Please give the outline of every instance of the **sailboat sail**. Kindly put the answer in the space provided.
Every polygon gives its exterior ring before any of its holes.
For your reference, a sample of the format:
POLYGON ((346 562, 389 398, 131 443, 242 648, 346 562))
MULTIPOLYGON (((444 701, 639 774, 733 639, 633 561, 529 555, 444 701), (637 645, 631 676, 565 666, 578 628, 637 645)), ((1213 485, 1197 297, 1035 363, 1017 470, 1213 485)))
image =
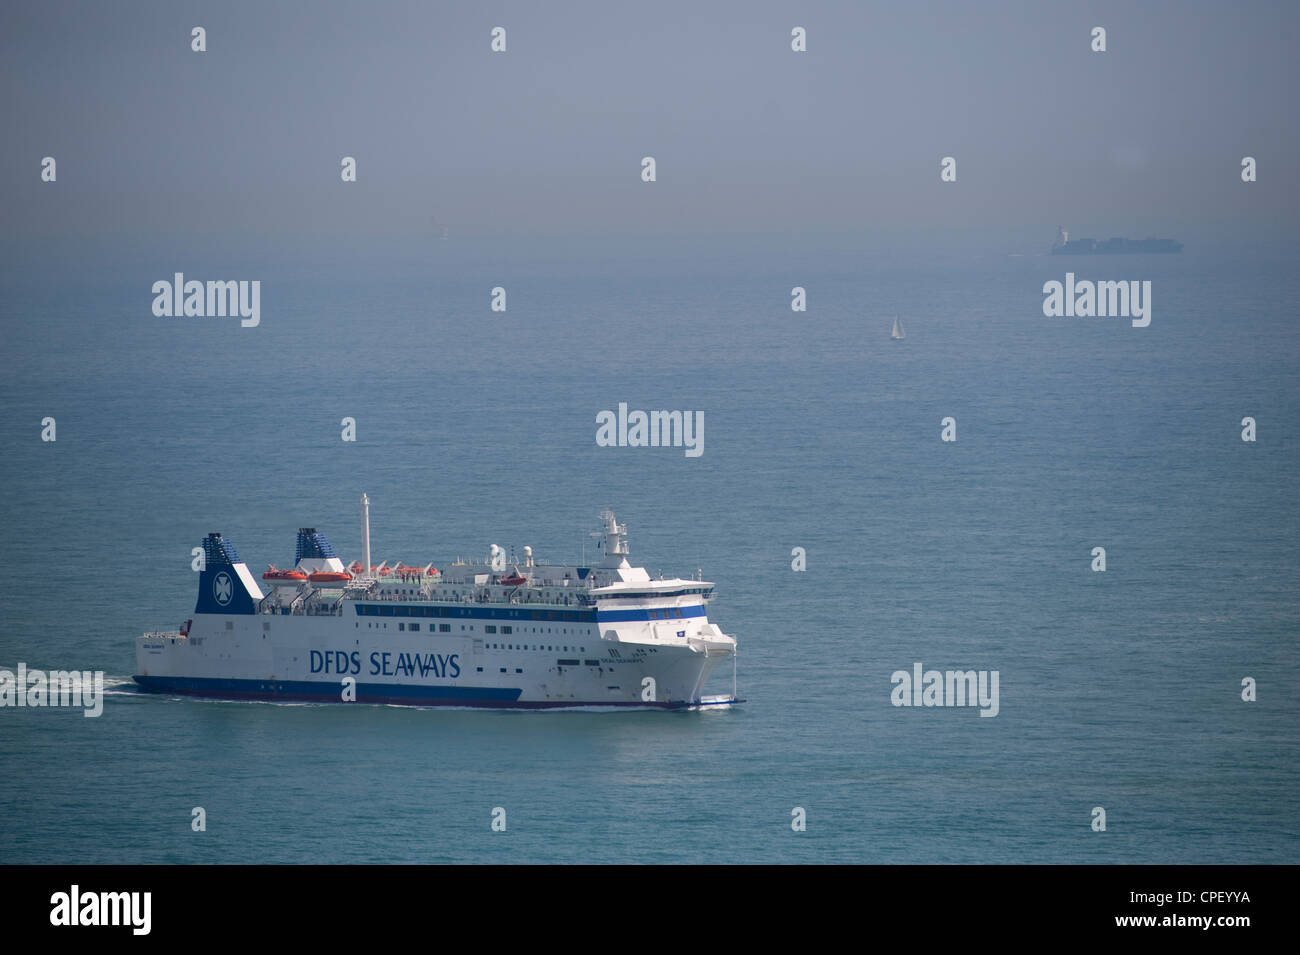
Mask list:
POLYGON ((894 340, 902 340, 905 336, 898 318, 896 315, 890 337, 894 340))

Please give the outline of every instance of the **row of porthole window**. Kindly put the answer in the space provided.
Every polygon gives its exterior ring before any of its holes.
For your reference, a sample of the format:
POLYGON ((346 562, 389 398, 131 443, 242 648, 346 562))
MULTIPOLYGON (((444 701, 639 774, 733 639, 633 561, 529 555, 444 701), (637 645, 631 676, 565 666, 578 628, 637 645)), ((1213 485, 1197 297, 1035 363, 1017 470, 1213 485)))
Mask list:
MULTIPOLYGON (((398 631, 420 631, 420 624, 398 624, 398 631)), ((438 624, 438 633, 451 633, 451 624, 438 624)), ((497 627, 488 625, 484 629, 485 633, 497 633, 497 627)), ((504 634, 513 633, 513 629, 509 625, 499 629, 504 634)), ((490 646, 496 650, 505 650, 499 643, 494 643, 490 646)), ((524 650, 541 650, 541 647, 520 647, 524 650)), ((377 628, 382 625, 368 623, 366 628, 377 628)), ((357 620, 355 628, 360 629, 361 623, 357 620)), ((433 624, 429 624, 429 631, 433 634, 433 624)), ((461 624, 459 629, 464 630, 466 625, 461 624)), ((382 624, 383 629, 387 629, 388 624, 382 624)), ((562 628, 564 633, 568 633, 568 628, 562 628)), ((546 628, 546 633, 550 633, 551 628, 546 628)), ((468 628, 474 630, 472 623, 468 628)), ((510 644, 510 650, 516 648, 510 644)), ((564 647, 564 651, 568 651, 568 647, 564 647)), ((540 628, 529 628, 535 630, 540 628)), ((586 650, 585 646, 582 650, 586 650)))
MULTIPOLYGON (((512 644, 504 645, 494 643, 487 645, 487 649, 499 649, 531 651, 554 652, 554 646, 529 645, 524 645, 516 646, 512 644)), ((585 652, 585 647, 573 647, 574 652, 585 652)), ((570 652, 570 646, 562 646, 562 652, 570 652)))
MULTIPOLYGON (((399 631, 406 632, 417 632, 421 630, 421 624, 412 622, 403 622, 398 624, 399 631)), ((494 634, 498 632, 498 627, 494 625, 487 625, 483 628, 485 633, 494 634)), ((368 628, 387 628, 387 623, 368 622, 368 628)), ((451 624, 438 624, 438 632, 451 632, 451 624)), ((514 628, 510 626, 500 626, 500 634, 512 634, 514 628)), ((461 630, 475 631, 475 625, 462 625, 461 630)), ((532 632, 543 632, 543 628, 527 628, 532 632)), ((544 628, 545 632, 550 633, 553 628, 544 628)), ((567 628, 559 628, 563 633, 567 634, 567 628)), ((433 632, 433 626, 431 622, 429 632, 433 632)), ((231 624, 227 623, 227 629, 231 629, 231 624)), ((354 624, 359 629, 359 621, 354 624)), ((265 629, 269 629, 269 625, 265 625, 265 629)), ((523 627, 520 632, 525 632, 523 627)))
MULTIPOLYGON (((399 630, 404 631, 421 631, 421 625, 417 623, 399 623, 399 630)), ((451 632, 451 624, 440 624, 438 627, 438 632, 451 632)), ((381 624, 368 622, 368 628, 378 628, 381 624)), ((434 624, 430 623, 429 632, 434 632, 434 624)), ((383 623, 383 628, 387 628, 387 623, 383 623)), ((359 622, 357 622, 355 627, 359 628, 359 622)))

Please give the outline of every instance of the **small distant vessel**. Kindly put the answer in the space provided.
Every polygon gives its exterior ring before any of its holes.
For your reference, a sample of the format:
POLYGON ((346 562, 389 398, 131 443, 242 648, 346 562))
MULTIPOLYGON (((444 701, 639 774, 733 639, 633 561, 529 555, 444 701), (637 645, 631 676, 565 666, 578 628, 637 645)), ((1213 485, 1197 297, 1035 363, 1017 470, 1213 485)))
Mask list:
POLYGON ((1152 253, 1160 254, 1179 253, 1183 250, 1183 244, 1174 240, 1157 238, 1137 239, 1113 238, 1101 241, 1090 238, 1069 240, 1069 232, 1058 226, 1058 235, 1050 251, 1054 255, 1081 254, 1129 254, 1152 253))
POLYGON ((893 340, 903 340, 905 337, 899 318, 895 316, 893 327, 891 331, 890 338, 893 340))

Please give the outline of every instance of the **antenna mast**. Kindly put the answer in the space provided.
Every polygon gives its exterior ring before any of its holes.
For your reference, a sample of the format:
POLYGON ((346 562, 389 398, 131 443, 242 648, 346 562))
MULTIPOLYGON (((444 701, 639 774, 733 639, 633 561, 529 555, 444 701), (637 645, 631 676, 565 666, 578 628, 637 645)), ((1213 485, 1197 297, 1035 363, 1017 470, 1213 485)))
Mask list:
POLYGON ((369 514, 369 502, 368 497, 364 492, 361 497, 362 537, 362 571, 361 575, 368 578, 371 573, 371 560, 369 514))

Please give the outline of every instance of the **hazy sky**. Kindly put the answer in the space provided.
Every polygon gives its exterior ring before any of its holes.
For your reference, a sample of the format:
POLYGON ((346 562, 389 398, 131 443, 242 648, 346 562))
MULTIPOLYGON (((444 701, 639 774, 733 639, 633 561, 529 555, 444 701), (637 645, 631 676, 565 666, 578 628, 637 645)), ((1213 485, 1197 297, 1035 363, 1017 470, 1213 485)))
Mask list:
POLYGON ((656 2, 75 3, 10 0, 0 8, 0 64, 4 137, 0 207, 6 237, 112 232, 403 233, 447 226, 459 232, 744 232, 1096 222, 1163 234, 1179 222, 1221 223, 1227 228, 1290 225, 1298 220, 1296 66, 1300 3, 707 2, 656 2), (1259 182, 1242 184, 1239 163, 1246 154, 1259 160, 1259 182), (340 182, 340 159, 357 158, 358 183, 340 182), (939 182, 943 156, 957 158, 957 183, 939 182), (57 184, 40 182, 40 161, 57 158, 57 184), (490 30, 507 29, 508 52, 490 52, 490 30), (1106 27, 1108 52, 1090 51, 1092 27, 1106 27), (658 182, 640 181, 642 156, 656 158, 658 182), (794 26, 807 28, 808 53, 789 49, 794 26), (207 29, 207 53, 190 51, 193 26, 207 29))

